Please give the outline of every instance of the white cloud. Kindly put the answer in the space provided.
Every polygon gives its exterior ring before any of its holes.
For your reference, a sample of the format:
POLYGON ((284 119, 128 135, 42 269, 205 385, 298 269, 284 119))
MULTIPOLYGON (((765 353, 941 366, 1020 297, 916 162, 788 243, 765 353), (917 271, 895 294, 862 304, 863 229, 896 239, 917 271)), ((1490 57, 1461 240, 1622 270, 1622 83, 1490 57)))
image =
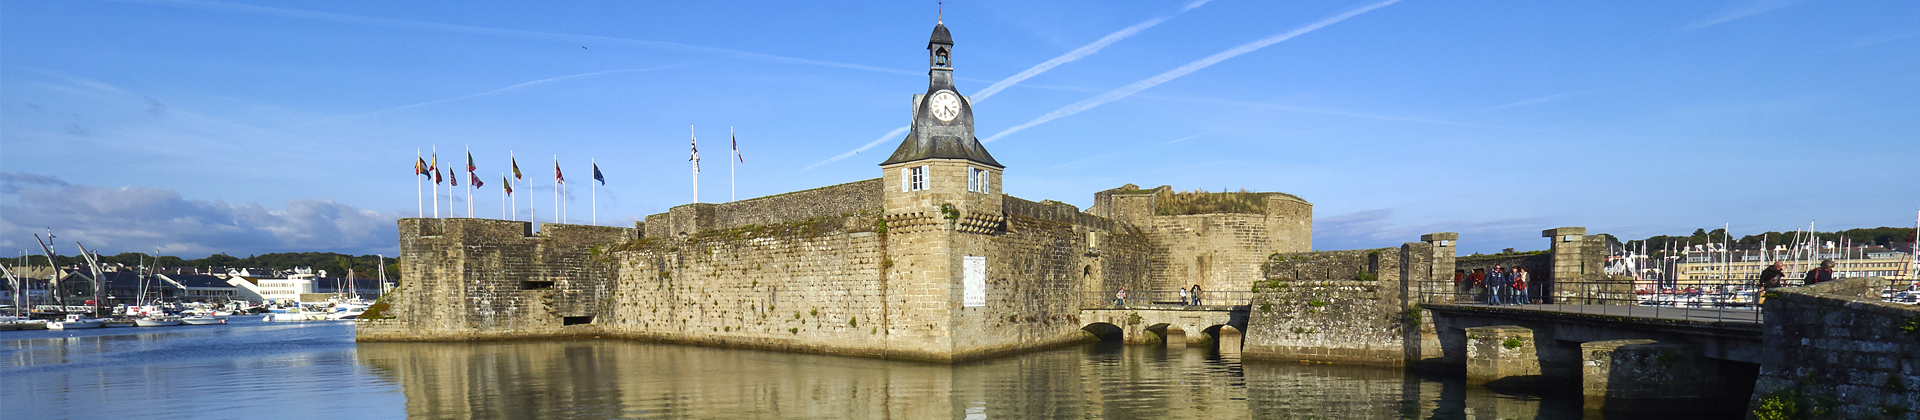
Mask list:
POLYGON ((397 242, 396 215, 361 209, 325 199, 290 200, 281 208, 269 208, 255 203, 231 204, 220 201, 191 200, 170 189, 145 187, 104 187, 70 184, 52 176, 17 173, 0 173, 0 221, 0 247, 27 248, 34 245, 28 239, 30 234, 50 227, 67 250, 76 241, 103 253, 160 251, 165 254, 194 258, 220 252, 236 255, 282 252, 328 251, 352 254, 393 253, 397 242))

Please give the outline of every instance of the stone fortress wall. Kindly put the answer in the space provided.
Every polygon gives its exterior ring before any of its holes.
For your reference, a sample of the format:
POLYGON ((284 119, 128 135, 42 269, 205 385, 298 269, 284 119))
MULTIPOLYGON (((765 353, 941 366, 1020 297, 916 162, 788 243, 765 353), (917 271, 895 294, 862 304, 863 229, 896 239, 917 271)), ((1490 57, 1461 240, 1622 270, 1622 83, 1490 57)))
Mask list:
POLYGON ((1273 253, 1305 252, 1311 250, 1312 204, 1296 197, 1282 193, 1177 193, 1169 185, 1146 190, 1130 184, 1096 193, 1094 205, 1087 212, 1140 228, 1151 245, 1146 289, 1170 290, 1199 284, 1203 290, 1247 290, 1251 283, 1262 278, 1261 265, 1273 253))
POLYGON ((363 320, 356 336, 363 341, 483 340, 573 336, 604 336, 708 345, 951 362, 1082 341, 1081 302, 1124 286, 1138 290, 1169 288, 1196 283, 1186 276, 1207 275, 1214 290, 1245 290, 1252 282, 1233 282, 1225 267, 1235 261, 1261 259, 1273 248, 1263 216, 1231 214, 1200 224, 1202 231, 1178 231, 1159 219, 1200 220, 1208 215, 1149 216, 1141 225, 1094 214, 1057 201, 1035 202, 999 194, 991 200, 961 195, 888 205, 886 195, 900 181, 888 177, 730 203, 682 205, 628 228, 544 224, 536 235, 528 222, 469 219, 406 219, 401 222, 402 269, 410 280, 389 296, 377 319, 363 320), (962 305, 961 256, 985 258, 985 305, 962 305), (1181 249, 1180 261, 1218 259, 1216 274, 1169 273, 1158 254, 1181 249))

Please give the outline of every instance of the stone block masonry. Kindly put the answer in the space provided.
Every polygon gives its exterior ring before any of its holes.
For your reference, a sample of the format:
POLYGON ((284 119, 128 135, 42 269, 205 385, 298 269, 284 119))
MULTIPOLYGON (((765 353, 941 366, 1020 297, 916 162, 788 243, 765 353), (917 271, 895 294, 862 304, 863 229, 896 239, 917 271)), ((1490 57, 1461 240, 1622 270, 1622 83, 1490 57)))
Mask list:
POLYGON ((1756 418, 1920 418, 1920 308, 1881 301, 1875 294, 1887 281, 1877 277, 1848 279, 1804 287, 1769 290, 1764 306, 1767 318, 1760 375, 1748 406, 1756 418))
MULTIPOLYGON (((1370 365, 1403 366, 1429 358, 1440 358, 1439 346, 1431 325, 1410 302, 1408 293, 1423 284, 1431 283, 1440 270, 1433 267, 1434 261, 1452 261, 1453 246, 1423 241, 1397 248, 1272 254, 1262 267, 1265 280, 1255 284, 1242 354, 1247 359, 1298 360, 1370 365)), ((1448 238, 1451 233, 1427 237, 1448 238)))
POLYGON ((615 273, 613 261, 604 254, 606 245, 628 241, 636 235, 636 229, 543 223, 541 232, 534 235, 528 222, 458 219, 401 219, 399 266, 406 281, 382 299, 388 319, 366 319, 358 323, 356 338, 371 341, 430 341, 498 339, 592 334, 598 331, 586 325, 610 296, 609 281, 615 273))

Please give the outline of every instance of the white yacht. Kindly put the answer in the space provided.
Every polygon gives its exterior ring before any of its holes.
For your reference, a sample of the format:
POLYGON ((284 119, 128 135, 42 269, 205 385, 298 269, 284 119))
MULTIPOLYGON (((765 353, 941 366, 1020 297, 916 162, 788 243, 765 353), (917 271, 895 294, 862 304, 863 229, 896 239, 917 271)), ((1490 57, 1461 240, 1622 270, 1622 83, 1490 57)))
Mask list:
POLYGON ((103 320, 89 317, 79 314, 68 314, 63 321, 48 322, 48 328, 57 330, 76 329, 100 328, 104 326, 103 320))
POLYGON ((189 316, 180 318, 181 322, 187 325, 211 325, 226 324, 226 317, 197 315, 195 316, 189 316))
POLYGON ((141 318, 135 320, 136 325, 140 327, 176 326, 182 323, 181 318, 176 316, 159 315, 155 316, 149 316, 141 318))

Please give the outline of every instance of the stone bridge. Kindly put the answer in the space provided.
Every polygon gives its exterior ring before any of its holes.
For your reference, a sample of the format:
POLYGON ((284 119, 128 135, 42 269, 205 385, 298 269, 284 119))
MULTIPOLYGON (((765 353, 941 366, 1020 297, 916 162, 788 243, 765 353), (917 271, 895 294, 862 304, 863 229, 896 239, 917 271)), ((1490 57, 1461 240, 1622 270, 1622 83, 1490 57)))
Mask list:
MULTIPOLYGON (((1164 344, 1170 346, 1209 346, 1218 345, 1224 350, 1238 351, 1242 334, 1247 329, 1248 309, 1247 296, 1243 293, 1209 292, 1209 298, 1205 305, 1186 305, 1176 300, 1137 299, 1124 305, 1117 304, 1111 299, 1088 299, 1082 303, 1080 319, 1085 325, 1083 330, 1104 341, 1122 341, 1128 344, 1164 344)), ((1151 296, 1165 293, 1139 293, 1151 296)))

